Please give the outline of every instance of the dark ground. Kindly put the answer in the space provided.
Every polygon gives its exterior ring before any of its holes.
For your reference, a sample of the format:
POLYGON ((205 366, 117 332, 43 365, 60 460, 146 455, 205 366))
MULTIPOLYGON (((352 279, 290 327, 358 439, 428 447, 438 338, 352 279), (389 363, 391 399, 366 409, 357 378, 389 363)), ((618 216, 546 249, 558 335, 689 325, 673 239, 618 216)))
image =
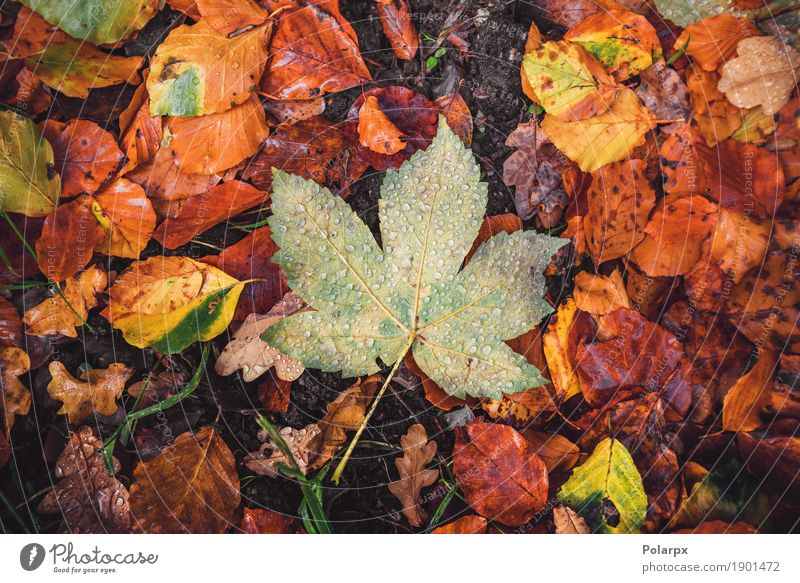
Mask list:
MULTIPOLYGON (((487 216, 514 211, 513 195, 502 181, 502 163, 512 150, 504 144, 507 135, 521 122, 531 117, 520 87, 519 69, 532 12, 523 2, 434 0, 410 1, 415 23, 423 38, 420 54, 411 63, 396 60, 375 16, 374 0, 342 0, 342 10, 357 32, 365 59, 378 85, 402 85, 416 90, 433 99, 453 91, 461 83, 460 92, 470 107, 476 125, 472 146, 491 188, 487 216), (447 17, 457 9, 464 9, 464 20, 480 14, 487 17, 480 27, 464 36, 471 46, 465 59, 446 41, 441 45, 448 50, 434 70, 425 74, 425 60, 447 17)), ((443 412, 428 403, 414 376, 404 373, 414 381, 406 388, 396 381, 379 406, 338 488, 331 486, 325 493, 326 508, 337 532, 408 532, 410 526, 400 513, 400 504, 385 485, 398 477, 394 465, 400 437, 417 421, 437 440, 442 465, 448 460, 455 439, 443 412)), ((165 414, 171 436, 215 422, 239 463, 247 452, 259 449, 253 410, 262 408, 257 397, 258 381, 244 384, 237 375, 224 378, 213 373, 214 356, 225 346, 227 334, 214 340, 208 375, 192 397, 165 414)), ((54 416, 59 404, 49 398, 45 389, 50 377, 45 366, 33 371, 30 383, 35 403, 30 415, 18 418, 13 432, 21 483, 31 508, 21 507, 19 512, 32 528, 51 532, 59 522, 33 512, 42 494, 52 483, 48 471, 63 446, 67 428, 65 416, 54 416)), ((131 347, 98 315, 89 319, 96 332, 51 348, 72 372, 84 361, 97 368, 118 360, 136 368, 133 379, 140 379, 147 370, 163 371, 152 352, 131 347)), ((307 371, 292 386, 290 409, 285 415, 271 415, 274 424, 299 428, 324 416, 326 405, 354 382, 336 375, 307 371)), ((243 503, 295 515, 300 501, 300 489, 288 479, 258 477, 240 464, 243 503)), ((86 101, 59 97, 56 101, 66 117, 86 117, 115 129, 115 119, 133 94, 130 87, 94 91, 86 101)), ((377 202, 382 173, 369 170, 352 188, 348 202, 377 234, 377 202)), ((136 41, 121 49, 130 54, 142 54, 154 47, 170 25, 180 24, 182 17, 165 9, 136 41)), ((361 90, 357 88, 328 97, 325 117, 341 121, 361 90)), ((241 239, 246 233, 221 225, 196 238, 220 249, 241 239)), ((15 504, 23 504, 17 476, 12 474, 13 461, 0 472, 0 487, 15 504)), ((196 368, 200 350, 195 347, 173 359, 189 376, 196 368)), ((35 288, 14 297, 21 312, 42 299, 44 288, 35 288)), ((216 252, 203 245, 194 243, 166 253, 199 257, 216 252)), ((114 452, 123 464, 123 475, 129 476, 134 454, 131 444, 114 452)), ((444 488, 440 484, 427 490, 430 514, 438 507, 444 488)), ((122 418, 98 419, 99 427, 110 434, 122 418)), ((50 350, 29 337, 28 352, 45 356, 50 350)), ((455 497, 443 518, 455 515, 465 506, 455 497)), ((0 511, 3 526, 15 532, 19 528, 4 511, 0 511)), ((164 250, 153 240, 143 256, 163 254, 164 250)), ((139 424, 141 430, 163 422, 152 417, 139 424)), ((114 259, 110 267, 120 271, 130 262, 114 259)), ((537 19, 543 30, 548 30, 547 23, 537 19)))

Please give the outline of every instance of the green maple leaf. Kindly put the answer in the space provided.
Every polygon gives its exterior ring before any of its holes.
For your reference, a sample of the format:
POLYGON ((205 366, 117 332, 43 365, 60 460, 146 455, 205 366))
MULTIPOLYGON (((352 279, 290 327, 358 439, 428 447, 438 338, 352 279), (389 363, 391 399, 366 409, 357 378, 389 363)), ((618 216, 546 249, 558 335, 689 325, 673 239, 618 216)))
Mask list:
POLYGON ((450 395, 461 397, 468 395, 494 398, 542 385, 546 381, 538 369, 504 343, 532 329, 551 309, 544 299, 543 267, 566 241, 527 231, 499 234, 479 246, 466 268, 461 266, 480 228, 487 203, 487 184, 480 182, 480 170, 471 153, 440 117, 439 130, 428 150, 418 152, 397 171, 388 171, 383 183, 379 205, 382 250, 370 231, 342 199, 312 181, 274 170, 271 226, 274 240, 281 249, 272 259, 286 271, 289 286, 316 310, 286 317, 261 335, 267 343, 311 368, 357 377, 379 371, 378 359, 388 365, 399 362, 410 348, 419 367, 450 395))

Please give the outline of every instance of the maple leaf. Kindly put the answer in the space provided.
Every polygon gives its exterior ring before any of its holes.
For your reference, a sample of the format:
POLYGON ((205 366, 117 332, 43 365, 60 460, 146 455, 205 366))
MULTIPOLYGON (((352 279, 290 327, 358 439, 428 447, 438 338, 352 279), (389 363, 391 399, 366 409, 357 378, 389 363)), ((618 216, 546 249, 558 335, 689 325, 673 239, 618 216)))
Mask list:
POLYGON ((574 470, 570 478, 559 490, 558 498, 561 503, 573 509, 591 524, 593 532, 616 533, 638 533, 644 521, 647 507, 647 499, 642 483, 641 477, 628 451, 620 441, 607 438, 600 442, 586 461, 574 470))
POLYGON ((435 441, 428 441, 427 433, 421 424, 413 424, 400 440, 404 455, 394 461, 401 478, 389 484, 388 488, 400 501, 403 507, 402 511, 412 526, 417 527, 421 526, 427 516, 423 509, 420 494, 423 487, 430 486, 438 477, 439 471, 435 469, 425 469, 426 465, 431 462, 436 454, 437 446, 435 441))
POLYGON ((70 423, 79 424, 94 414, 112 415, 116 412, 118 407, 116 399, 120 397, 124 389, 125 384, 132 374, 133 370, 120 363, 113 363, 106 369, 91 369, 84 371, 79 380, 71 376, 60 361, 54 361, 49 364, 49 369, 52 379, 46 388, 51 398, 64 402, 57 414, 67 414, 70 423))
MULTIPOLYGON (((85 426, 76 432, 70 432, 70 439, 56 462, 54 474, 59 480, 40 502, 37 511, 46 514, 60 514, 63 521, 61 530, 73 533, 95 533, 128 532, 130 527, 129 492, 119 480, 108 473, 103 454, 103 442, 95 436, 91 427, 85 426)), ((111 465, 116 473, 122 468, 117 459, 112 457, 111 465)))
POLYGON ((543 299, 544 279, 540 272, 565 241, 531 232, 501 233, 481 245, 463 271, 460 267, 479 230, 487 202, 487 185, 479 181, 480 171, 473 157, 442 119, 430 149, 417 153, 396 172, 387 172, 379 205, 383 251, 367 227, 343 201, 313 182, 275 170, 271 229, 280 251, 272 258, 287 272, 288 285, 316 310, 287 317, 264 332, 264 341, 308 367, 329 371, 342 371, 345 376, 371 374, 379 371, 378 358, 388 365, 396 363, 411 349, 418 366, 445 391, 454 396, 487 396, 492 398, 542 385, 546 381, 537 369, 503 343, 529 330, 552 310, 543 299))

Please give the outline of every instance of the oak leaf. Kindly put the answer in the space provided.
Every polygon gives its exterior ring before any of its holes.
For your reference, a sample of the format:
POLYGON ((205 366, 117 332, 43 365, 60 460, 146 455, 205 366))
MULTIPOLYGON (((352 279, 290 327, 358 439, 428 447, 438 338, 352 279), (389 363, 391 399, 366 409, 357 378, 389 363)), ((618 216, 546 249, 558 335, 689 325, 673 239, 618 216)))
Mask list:
MULTIPOLYGON (((263 430, 259 435, 263 442, 258 451, 247 454, 243 461, 247 468, 259 475, 275 478, 279 475, 278 463, 290 467, 295 467, 283 452, 269 437, 263 430)), ((301 429, 296 429, 289 427, 282 428, 278 433, 291 451, 294 462, 301 473, 306 474, 309 462, 309 457, 312 453, 311 444, 320 433, 320 427, 316 424, 312 423, 301 429)))
MULTIPOLYGON (((103 453, 103 442, 94 433, 91 427, 85 426, 70 432, 69 440, 57 460, 53 474, 58 481, 40 502, 37 511, 44 514, 60 514, 62 523, 59 531, 77 534, 87 534, 128 533, 131 525, 128 490, 117 478, 109 474, 103 453)), ((115 472, 119 472, 121 468, 119 461, 111 456, 111 464, 115 472)))
POLYGON ((255 380, 274 366, 277 375, 281 380, 294 381, 301 375, 304 369, 302 364, 282 354, 261 339, 261 334, 267 329, 281 319, 304 309, 306 304, 292 293, 288 293, 267 315, 250 314, 235 333, 218 358, 215 367, 218 374, 227 376, 238 370, 242 370, 242 378, 246 383, 255 380))
POLYGON ((366 98, 359 111, 358 120, 359 142, 363 146, 383 155, 394 155, 405 147, 402 133, 388 118, 380 109, 377 99, 373 94, 366 98))
POLYGON ((462 143, 441 120, 440 129, 429 150, 416 154, 397 172, 386 174, 379 211, 384 249, 380 249, 366 226, 342 200, 310 181, 276 171, 273 192, 273 215, 270 219, 273 237, 281 250, 272 259, 287 272, 288 285, 316 310, 290 316, 273 325, 263 334, 267 343, 309 367, 342 371, 346 377, 378 372, 377 358, 391 365, 411 350, 420 369, 450 394, 493 397, 541 386, 545 380, 539 371, 503 343, 531 329, 551 308, 542 298, 544 280, 538 273, 565 241, 528 232, 502 233, 482 244, 463 271, 460 266, 479 230, 487 201, 486 185, 479 182, 479 169, 462 143), (511 309, 514 318, 501 317, 511 309))
POLYGON ((29 389, 17 378, 30 370, 30 358, 24 350, 16 347, 0 347, 0 408, 3 424, 0 428, 0 432, 8 434, 13 426, 16 415, 27 415, 30 409, 31 401, 31 395, 29 389))
POLYGON ((195 341, 212 339, 224 331, 230 322, 243 284, 214 267, 180 256, 155 256, 134 263, 112 284, 108 291, 110 298, 108 307, 101 313, 113 326, 121 330, 126 341, 131 345, 142 348, 150 346, 165 354, 180 352, 195 341))
POLYGON ((107 274, 101 269, 96 266, 92 266, 79 274, 68 279, 64 288, 61 293, 45 300, 29 309, 23 317, 23 321, 26 325, 26 334, 33 336, 43 336, 62 335, 69 338, 76 338, 78 334, 76 328, 84 324, 88 317, 89 311, 98 304, 97 295, 105 290, 108 282, 107 274))
POLYGON ((78 425, 94 415, 112 416, 117 410, 118 406, 116 401, 122 394, 126 382, 134 372, 123 364, 113 363, 106 369, 88 369, 81 374, 79 379, 73 378, 60 361, 52 361, 48 368, 52 378, 47 387, 47 391, 51 398, 64 403, 57 413, 66 414, 70 423, 78 425))
POLYGON ((800 53, 779 38, 770 36, 756 36, 743 39, 737 45, 737 57, 723 65, 718 87, 736 107, 748 108, 760 105, 766 115, 773 115, 787 103, 796 86, 795 80, 800 70, 800 53))
POLYGON ((134 482, 130 490, 130 506, 135 531, 149 533, 191 533, 222 534, 235 522, 234 514, 240 503, 239 479, 233 454, 214 428, 206 426, 194 432, 186 432, 177 437, 173 444, 152 460, 140 463, 134 470, 134 482))
POLYGON ((544 463, 536 453, 535 447, 513 428, 477 419, 464 427, 457 429, 454 456, 454 470, 456 478, 468 504, 483 517, 512 526, 519 526, 529 521, 535 514, 543 509, 547 500, 548 482, 547 470, 544 463))
POLYGON ((593 172, 608 164, 630 157, 634 148, 643 143, 645 134, 655 126, 655 118, 649 110, 641 105, 635 91, 628 89, 620 89, 607 112, 587 119, 570 122, 561 120, 552 115, 546 116, 541 126, 556 146, 585 172, 593 172))
POLYGON ((427 517, 423 508, 420 494, 422 488, 429 486, 435 482, 439 474, 438 469, 425 469, 426 465, 430 463, 436 455, 437 445, 435 441, 429 441, 424 426, 414 423, 400 440, 404 455, 394 460, 401 479, 390 483, 388 487, 390 491, 401 503, 403 507, 402 511, 412 527, 418 527, 422 525, 427 517))

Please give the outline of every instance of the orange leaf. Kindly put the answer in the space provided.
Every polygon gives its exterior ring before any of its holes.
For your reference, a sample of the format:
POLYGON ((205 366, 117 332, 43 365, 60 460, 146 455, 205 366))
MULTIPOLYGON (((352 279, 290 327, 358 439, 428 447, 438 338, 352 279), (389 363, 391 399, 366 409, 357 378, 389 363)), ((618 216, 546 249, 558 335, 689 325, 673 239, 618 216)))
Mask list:
MULTIPOLYGON (((150 107, 146 84, 141 84, 136 90, 126 109, 119 115, 120 139, 120 144, 127 158, 127 162, 120 173, 125 174, 141 164, 145 164, 153 161, 160 144, 162 136, 162 117, 150 115, 150 107)), ((143 76, 147 76, 146 71, 143 76)))
POLYGON ((416 54, 419 47, 418 33, 412 22, 411 14, 407 0, 376 0, 376 10, 384 32, 389 40, 396 58, 403 60, 412 60, 416 54))
POLYGON ((777 364, 777 357, 772 351, 761 351, 754 367, 734 384, 725 395, 723 403, 722 416, 722 426, 724 431, 737 431, 746 432, 755 430, 763 424, 759 414, 769 405, 777 364))
POLYGON ((14 422, 16 415, 27 415, 30 409, 31 401, 31 394, 27 387, 17 378, 30 370, 30 359, 25 351, 16 347, 1 347, 0 352, 0 411, 3 424, 0 428, 0 433, 9 434, 14 422))
POLYGON ((383 155, 394 155, 406 146, 401 139, 403 134, 386 116, 380 109, 377 98, 373 95, 369 95, 359 110, 358 119, 358 125, 359 141, 361 145, 383 155))
POLYGON ((402 503, 402 510, 412 527, 420 527, 427 517, 422 507, 421 489, 434 483, 440 472, 436 469, 424 469, 436 455, 437 445, 435 441, 429 441, 424 426, 414 423, 400 439, 404 455, 394 461, 401 479, 388 484, 389 491, 402 503))
POLYGON ((432 534, 485 534, 488 526, 488 521, 483 517, 475 515, 467 515, 443 526, 438 527, 432 531, 432 534))
POLYGON ((685 52, 695 60, 706 71, 715 71, 736 53, 736 47, 739 41, 750 36, 754 36, 760 34, 757 27, 748 19, 738 18, 731 14, 720 14, 712 17, 705 18, 687 27, 674 43, 674 48, 678 50, 689 42, 685 52))
POLYGON ((574 279, 574 294, 576 305, 581 310, 596 315, 602 315, 612 312, 621 307, 628 308, 632 307, 626 291, 624 282, 619 269, 615 269, 610 276, 594 275, 587 272, 579 272, 574 279))
POLYGON ((78 425, 94 415, 110 416, 117 412, 118 405, 116 401, 122 394, 125 384, 134 371, 120 363, 113 363, 106 369, 88 369, 82 373, 79 380, 70 375, 61 361, 52 361, 48 369, 52 378, 46 389, 51 398, 64 403, 57 413, 67 415, 69 422, 78 425))
POLYGON ((566 303, 558 306, 556 314, 551 318, 543 338, 543 348, 550 374, 558 396, 564 401, 581 392, 580 381, 575 371, 576 353, 578 343, 582 338, 590 336, 594 331, 594 324, 587 314, 578 310, 576 302, 572 299, 568 299, 566 303))
POLYGON ((243 507, 243 514, 238 526, 241 531, 246 534, 287 534, 294 520, 294 517, 263 508, 255 508, 243 507))

